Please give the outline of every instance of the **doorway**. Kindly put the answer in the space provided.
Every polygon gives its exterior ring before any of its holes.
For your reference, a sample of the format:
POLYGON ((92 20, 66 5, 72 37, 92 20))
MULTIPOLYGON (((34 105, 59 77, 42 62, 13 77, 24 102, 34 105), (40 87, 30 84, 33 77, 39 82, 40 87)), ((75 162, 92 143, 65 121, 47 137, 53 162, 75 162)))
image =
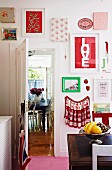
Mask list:
POLYGON ((30 91, 31 88, 44 88, 44 90, 42 93, 42 99, 43 97, 45 101, 47 99, 51 100, 51 117, 50 117, 47 115, 46 114, 45 121, 45 131, 43 131, 42 127, 42 123, 41 110, 40 112, 36 112, 35 110, 35 115, 29 114, 31 113, 29 110, 28 123, 28 137, 29 135, 28 142, 28 152, 30 157, 30 155, 35 156, 50 156, 54 155, 54 101, 53 76, 53 57, 55 52, 54 49, 38 49, 36 50, 32 50, 28 52, 28 101, 29 105, 31 104, 34 99, 34 95, 31 94, 30 91))

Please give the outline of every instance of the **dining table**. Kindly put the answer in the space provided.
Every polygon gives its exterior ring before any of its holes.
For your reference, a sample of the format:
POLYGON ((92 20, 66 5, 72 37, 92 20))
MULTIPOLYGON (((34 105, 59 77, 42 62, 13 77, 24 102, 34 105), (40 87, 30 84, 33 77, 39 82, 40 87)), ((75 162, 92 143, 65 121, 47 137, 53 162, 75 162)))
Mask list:
MULTIPOLYGON (((68 153, 69 159, 69 170, 92 170, 92 146, 91 139, 86 136, 86 134, 67 134, 68 153)), ((98 156, 98 170, 112 170, 112 156, 98 156)), ((107 134, 100 138, 100 140, 102 140, 102 145, 112 145, 112 134, 107 134)))
POLYGON ((33 112, 37 111, 41 111, 42 113, 42 121, 43 127, 43 131, 45 131, 45 117, 47 108, 49 107, 51 102, 50 99, 45 99, 47 100, 41 100, 38 102, 34 102, 36 101, 32 102, 32 103, 29 108, 29 112, 31 110, 33 110, 33 112))

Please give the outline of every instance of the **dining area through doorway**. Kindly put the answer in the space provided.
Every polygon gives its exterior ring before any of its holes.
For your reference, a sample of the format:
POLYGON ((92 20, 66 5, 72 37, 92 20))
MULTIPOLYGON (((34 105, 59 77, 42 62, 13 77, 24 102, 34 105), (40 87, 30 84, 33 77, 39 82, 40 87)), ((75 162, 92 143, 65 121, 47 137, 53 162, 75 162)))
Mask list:
MULTIPOLYGON (((53 89, 53 85, 52 64, 52 55, 46 55, 41 51, 39 51, 39 55, 37 50, 35 51, 33 50, 31 54, 31 50, 29 54, 28 75, 28 109, 29 107, 28 114, 28 155, 31 156, 53 156, 54 154, 54 110, 53 89), (41 91, 42 89, 41 93, 38 93, 40 89, 41 91), (38 96, 39 100, 36 100, 38 96)), ((43 52, 46 53, 46 51, 43 52)))

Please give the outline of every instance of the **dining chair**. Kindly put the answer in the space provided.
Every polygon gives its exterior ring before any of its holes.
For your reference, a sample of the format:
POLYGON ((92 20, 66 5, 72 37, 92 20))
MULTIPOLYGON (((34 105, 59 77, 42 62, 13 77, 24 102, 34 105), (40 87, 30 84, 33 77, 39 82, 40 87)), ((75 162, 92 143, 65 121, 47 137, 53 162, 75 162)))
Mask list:
POLYGON ((97 119, 101 119, 102 123, 106 124, 104 125, 108 125, 112 126, 112 113, 104 113, 96 112, 92 111, 92 119, 93 121, 97 121, 97 119))
POLYGON ((112 145, 100 145, 93 143, 92 146, 92 170, 97 170, 97 157, 100 156, 112 156, 112 145))

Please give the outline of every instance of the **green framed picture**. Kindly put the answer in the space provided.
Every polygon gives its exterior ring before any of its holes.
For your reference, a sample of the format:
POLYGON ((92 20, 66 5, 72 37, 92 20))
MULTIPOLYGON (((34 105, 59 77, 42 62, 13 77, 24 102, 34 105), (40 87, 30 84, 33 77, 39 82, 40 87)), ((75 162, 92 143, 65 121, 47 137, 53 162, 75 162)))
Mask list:
POLYGON ((62 92, 80 92, 80 84, 81 82, 80 77, 62 77, 62 92))

